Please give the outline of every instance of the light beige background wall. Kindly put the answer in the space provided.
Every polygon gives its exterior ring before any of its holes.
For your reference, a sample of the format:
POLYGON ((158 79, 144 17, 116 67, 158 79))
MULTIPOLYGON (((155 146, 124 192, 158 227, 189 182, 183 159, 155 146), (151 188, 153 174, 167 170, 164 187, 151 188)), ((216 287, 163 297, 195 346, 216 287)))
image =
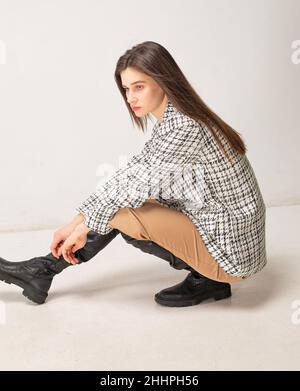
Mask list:
POLYGON ((169 50, 189 80, 208 105, 241 133, 249 149, 248 156, 256 173, 267 207, 300 203, 299 174, 300 38, 300 2, 296 0, 177 0, 153 1, 39 0, 0 0, 0 120, 1 142, 0 165, 0 231, 55 228, 69 221, 76 213, 75 209, 95 188, 100 179, 97 175, 97 168, 113 167, 117 169, 123 160, 138 152, 150 135, 151 126, 147 135, 143 135, 131 122, 113 78, 114 69, 118 57, 135 44, 148 40, 159 42, 169 50))

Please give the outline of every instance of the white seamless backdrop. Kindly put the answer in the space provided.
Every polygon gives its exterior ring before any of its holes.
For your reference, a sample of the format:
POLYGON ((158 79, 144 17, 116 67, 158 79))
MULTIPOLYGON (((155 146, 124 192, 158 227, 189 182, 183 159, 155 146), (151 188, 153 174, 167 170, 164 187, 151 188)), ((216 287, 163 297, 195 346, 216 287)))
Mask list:
POLYGON ((145 135, 132 124, 113 77, 116 61, 126 50, 138 43, 148 40, 159 42, 167 48, 204 101, 242 135, 249 150, 248 157, 256 173, 267 207, 300 203, 299 180, 300 32, 300 2, 296 0, 164 0, 140 1, 82 0, 0 0, 0 120, 1 142, 0 166, 1 174, 0 211, 0 231, 55 228, 69 221, 76 213, 75 209, 96 187, 105 168, 118 168, 123 160, 138 152, 150 135, 152 125, 145 135))

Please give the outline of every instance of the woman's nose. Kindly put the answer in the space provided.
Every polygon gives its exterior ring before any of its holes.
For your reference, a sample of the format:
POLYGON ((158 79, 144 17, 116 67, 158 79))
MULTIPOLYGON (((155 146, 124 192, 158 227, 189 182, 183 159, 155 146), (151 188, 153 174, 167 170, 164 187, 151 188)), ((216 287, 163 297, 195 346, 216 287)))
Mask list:
POLYGON ((127 100, 129 104, 133 104, 131 103, 136 102, 136 100, 134 96, 129 93, 128 92, 127 100))

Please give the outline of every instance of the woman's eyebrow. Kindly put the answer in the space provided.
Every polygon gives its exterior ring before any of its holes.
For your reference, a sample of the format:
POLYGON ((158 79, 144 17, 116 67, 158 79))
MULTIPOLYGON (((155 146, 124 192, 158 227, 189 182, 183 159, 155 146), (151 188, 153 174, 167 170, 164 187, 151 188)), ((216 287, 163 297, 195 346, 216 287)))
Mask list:
MULTIPOLYGON (((131 85, 139 83, 146 83, 146 81, 138 80, 140 81, 136 81, 132 83, 131 84, 131 85)), ((124 85, 122 85, 122 87, 127 87, 124 85)))

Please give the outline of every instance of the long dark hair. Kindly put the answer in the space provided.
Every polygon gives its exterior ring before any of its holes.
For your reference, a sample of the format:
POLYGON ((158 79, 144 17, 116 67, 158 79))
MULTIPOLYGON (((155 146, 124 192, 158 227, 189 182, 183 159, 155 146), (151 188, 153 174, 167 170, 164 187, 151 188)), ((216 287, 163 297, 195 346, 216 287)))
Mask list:
POLYGON ((148 124, 149 114, 141 118, 137 117, 132 111, 126 97, 126 92, 122 86, 122 82, 120 74, 128 67, 134 68, 153 78, 160 86, 176 109, 199 123, 204 123, 211 132, 215 140, 221 149, 231 162, 231 159, 224 147, 217 133, 220 132, 227 140, 233 149, 241 155, 246 154, 247 150, 246 146, 239 133, 231 127, 207 106, 190 84, 169 52, 161 45, 152 41, 146 41, 132 47, 125 52, 119 59, 116 66, 114 77, 120 91, 123 97, 133 122, 144 132, 148 124))

